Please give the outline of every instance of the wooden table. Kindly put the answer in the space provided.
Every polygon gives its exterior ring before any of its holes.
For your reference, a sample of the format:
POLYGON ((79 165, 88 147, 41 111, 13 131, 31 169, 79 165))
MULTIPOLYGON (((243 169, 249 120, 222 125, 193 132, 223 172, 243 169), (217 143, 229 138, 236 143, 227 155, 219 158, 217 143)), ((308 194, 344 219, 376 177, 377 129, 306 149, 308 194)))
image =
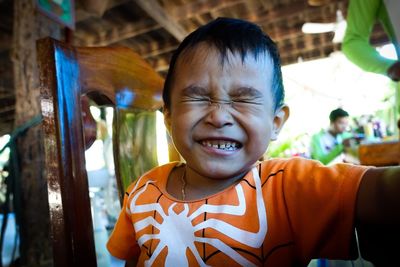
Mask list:
POLYGON ((359 149, 359 158, 361 165, 383 166, 387 166, 400 165, 400 140, 394 141, 383 141, 370 143, 360 144, 359 149))

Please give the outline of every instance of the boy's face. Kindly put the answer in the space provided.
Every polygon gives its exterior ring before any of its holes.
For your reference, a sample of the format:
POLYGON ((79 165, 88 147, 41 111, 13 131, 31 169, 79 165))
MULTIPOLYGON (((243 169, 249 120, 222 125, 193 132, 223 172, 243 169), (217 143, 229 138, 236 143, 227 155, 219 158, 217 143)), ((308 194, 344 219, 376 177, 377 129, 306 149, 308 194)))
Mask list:
POLYGON ((270 56, 260 56, 256 61, 251 53, 242 63, 241 55, 228 52, 228 58, 222 66, 220 53, 216 49, 205 44, 199 44, 193 49, 182 54, 176 64, 171 90, 171 108, 165 110, 165 122, 177 149, 185 160, 188 167, 204 177, 216 179, 224 179, 234 177, 248 171, 251 167, 265 152, 271 139, 275 140, 288 115, 288 110, 286 106, 274 112, 274 105, 271 92, 273 68, 270 56), (224 103, 210 103, 210 99, 214 101, 223 101, 224 103), (233 104, 228 103, 233 100, 233 104))

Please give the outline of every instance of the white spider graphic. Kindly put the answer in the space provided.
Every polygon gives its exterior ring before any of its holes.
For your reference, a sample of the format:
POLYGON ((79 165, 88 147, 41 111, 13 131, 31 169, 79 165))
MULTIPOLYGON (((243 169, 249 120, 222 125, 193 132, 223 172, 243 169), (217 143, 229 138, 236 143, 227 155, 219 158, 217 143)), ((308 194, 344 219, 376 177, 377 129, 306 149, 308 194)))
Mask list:
MULTIPOLYGON (((256 169, 252 169, 256 190, 256 203, 258 212, 259 226, 258 232, 250 232, 237 228, 226 222, 216 219, 208 219, 196 225, 192 225, 192 220, 204 212, 242 216, 246 210, 246 201, 241 184, 235 186, 239 202, 238 206, 230 205, 215 205, 203 204, 189 216, 189 208, 187 204, 184 204, 184 210, 177 214, 173 209, 177 203, 170 204, 167 215, 158 203, 140 205, 136 205, 136 201, 142 193, 146 191, 148 185, 154 181, 148 180, 144 187, 138 191, 132 199, 129 210, 127 207, 128 214, 142 213, 152 211, 158 212, 163 219, 162 223, 157 222, 153 217, 149 216, 135 223, 134 228, 136 233, 150 225, 156 227, 160 232, 156 234, 144 234, 138 239, 138 243, 141 247, 147 240, 156 239, 160 241, 149 260, 145 261, 145 266, 151 266, 161 251, 168 246, 168 254, 165 261, 165 266, 188 266, 186 255, 187 248, 192 252, 200 266, 207 266, 199 254, 195 246, 195 241, 209 244, 228 256, 238 263, 243 266, 256 266, 232 248, 216 238, 200 237, 196 236, 194 232, 207 228, 211 228, 241 243, 254 248, 260 248, 267 232, 267 221, 265 205, 262 195, 260 178, 256 169)), ((140 181, 139 180, 132 192, 134 192, 140 181)))

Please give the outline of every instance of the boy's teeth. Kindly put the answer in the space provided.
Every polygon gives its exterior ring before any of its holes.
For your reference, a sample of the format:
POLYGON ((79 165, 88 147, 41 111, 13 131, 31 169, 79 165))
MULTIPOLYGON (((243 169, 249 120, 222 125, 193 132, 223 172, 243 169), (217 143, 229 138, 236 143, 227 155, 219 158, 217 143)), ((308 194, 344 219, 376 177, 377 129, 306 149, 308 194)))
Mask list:
POLYGON ((204 141, 201 143, 205 146, 214 148, 218 149, 227 150, 235 150, 238 145, 236 142, 229 141, 215 140, 216 141, 212 140, 208 141, 204 141))

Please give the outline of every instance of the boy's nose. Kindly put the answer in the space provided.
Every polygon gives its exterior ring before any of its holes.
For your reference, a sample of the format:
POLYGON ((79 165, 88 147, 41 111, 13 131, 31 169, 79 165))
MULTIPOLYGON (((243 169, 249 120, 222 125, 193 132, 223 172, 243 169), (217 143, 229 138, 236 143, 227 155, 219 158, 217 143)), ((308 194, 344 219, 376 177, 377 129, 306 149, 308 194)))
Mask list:
POLYGON ((230 103, 228 103, 217 101, 219 102, 210 102, 210 106, 207 114, 205 118, 205 122, 214 126, 215 127, 220 128, 226 126, 232 125, 233 123, 233 118, 231 113, 229 110, 231 106, 230 103))

